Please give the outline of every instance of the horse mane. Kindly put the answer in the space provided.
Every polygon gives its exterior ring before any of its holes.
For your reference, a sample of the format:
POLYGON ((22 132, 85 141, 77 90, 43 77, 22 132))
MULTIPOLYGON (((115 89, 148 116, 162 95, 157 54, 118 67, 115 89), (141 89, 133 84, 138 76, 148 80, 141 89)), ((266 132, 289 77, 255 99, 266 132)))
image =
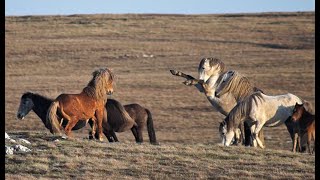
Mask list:
POLYGON ((220 70, 219 73, 221 73, 225 71, 225 65, 221 60, 217 58, 209 57, 210 58, 205 58, 201 59, 198 69, 198 72, 203 66, 205 61, 208 60, 209 60, 209 64, 211 67, 215 65, 219 65, 218 66, 220 70))
POLYGON ((83 90, 87 95, 96 99, 105 99, 107 92, 106 85, 113 83, 114 77, 113 73, 107 68, 103 69, 101 69, 97 70, 92 73, 93 77, 88 84, 83 90))
POLYGON ((244 120, 243 117, 247 117, 250 113, 252 108, 252 106, 255 102, 256 105, 258 102, 259 101, 263 101, 263 97, 261 92, 256 92, 247 97, 242 101, 238 102, 234 108, 232 109, 224 120, 227 125, 228 131, 232 128, 237 128, 242 121, 244 120))
MULTIPOLYGON (((230 77, 225 87, 219 92, 220 96, 223 94, 228 93, 226 92, 232 93, 238 102, 241 101, 248 96, 255 92, 263 92, 262 90, 258 88, 253 86, 250 82, 249 79, 236 71, 232 71, 234 72, 233 76, 230 77)), ((221 75, 221 77, 225 74, 229 72, 225 72, 225 73, 221 75)), ((219 79, 221 80, 220 76, 219 79)))
POLYGON ((52 104, 50 103, 54 100, 53 99, 40 95, 36 93, 29 92, 25 92, 21 97, 21 99, 28 98, 33 99, 31 100, 39 102, 43 104, 48 104, 46 103, 52 104))
POLYGON ((301 101, 303 101, 303 105, 306 111, 310 113, 310 114, 314 114, 314 110, 313 106, 309 101, 303 100, 301 101))

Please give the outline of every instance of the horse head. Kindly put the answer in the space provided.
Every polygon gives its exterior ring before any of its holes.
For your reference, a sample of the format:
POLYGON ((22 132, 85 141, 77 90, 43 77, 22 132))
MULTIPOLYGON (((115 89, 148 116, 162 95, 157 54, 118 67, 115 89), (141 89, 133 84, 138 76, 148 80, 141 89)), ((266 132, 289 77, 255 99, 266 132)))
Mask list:
POLYGON ((305 110, 304 106, 302 105, 304 104, 300 104, 296 103, 294 108, 293 111, 291 118, 291 120, 295 122, 299 120, 300 119, 302 115, 305 110))
POLYGON ((200 62, 198 69, 199 79, 199 80, 203 80, 205 82, 212 76, 217 75, 224 71, 225 66, 223 62, 216 58, 203 58, 200 62))
POLYGON ((26 115, 31 111, 34 106, 34 104, 32 98, 33 93, 29 92, 25 93, 24 93, 21 98, 19 108, 17 114, 17 118, 21 120, 23 120, 26 115))

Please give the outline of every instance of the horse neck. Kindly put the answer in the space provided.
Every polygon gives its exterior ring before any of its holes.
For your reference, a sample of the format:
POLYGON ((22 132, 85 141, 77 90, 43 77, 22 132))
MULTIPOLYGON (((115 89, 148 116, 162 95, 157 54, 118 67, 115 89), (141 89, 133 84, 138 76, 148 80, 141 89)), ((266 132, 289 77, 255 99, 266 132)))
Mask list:
POLYGON ((47 98, 36 94, 32 96, 32 100, 34 105, 32 109, 44 123, 46 122, 46 118, 47 112, 53 100, 47 98))
POLYGON ((218 81, 221 76, 221 74, 214 74, 216 75, 211 75, 208 79, 207 81, 208 85, 214 89, 216 89, 217 85, 218 85, 218 81))
POLYGON ((299 121, 300 126, 304 126, 302 127, 305 128, 309 126, 315 119, 315 115, 312 114, 305 110, 304 111, 299 121))

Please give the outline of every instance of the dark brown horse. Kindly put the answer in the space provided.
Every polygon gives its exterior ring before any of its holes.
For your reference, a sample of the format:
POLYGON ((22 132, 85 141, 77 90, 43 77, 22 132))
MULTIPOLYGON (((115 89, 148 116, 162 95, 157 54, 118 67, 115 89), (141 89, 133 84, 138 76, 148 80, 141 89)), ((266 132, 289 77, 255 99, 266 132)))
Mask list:
POLYGON ((138 104, 132 104, 124 105, 124 107, 126 111, 134 121, 135 123, 134 125, 130 125, 130 123, 128 123, 119 121, 118 122, 116 117, 119 112, 119 108, 115 108, 114 104, 121 104, 115 100, 111 99, 109 99, 106 105, 106 108, 108 112, 108 127, 103 127, 106 131, 105 133, 107 137, 110 142, 114 142, 112 141, 118 142, 118 140, 114 132, 123 132, 129 129, 131 129, 137 143, 142 143, 143 141, 143 137, 142 133, 145 126, 147 126, 148 133, 150 142, 152 144, 158 144, 156 140, 155 130, 154 129, 152 116, 150 111, 147 109, 143 107, 138 104), (111 112, 113 113, 109 113, 109 111, 111 112))
MULTIPOLYGON (((126 109, 122 106, 121 103, 113 99, 108 99, 105 107, 107 111, 108 117, 107 115, 108 120, 103 122, 103 128, 104 128, 103 132, 110 142, 118 141, 118 140, 114 132, 120 132, 117 130, 124 129, 123 126, 128 126, 132 124, 131 130, 137 142, 139 143, 143 141, 143 138, 139 138, 138 132, 140 131, 142 137, 142 129, 147 125, 148 132, 149 138, 151 144, 157 144, 155 132, 153 125, 152 115, 149 110, 143 107, 138 104, 133 104, 125 105, 126 109), (136 123, 130 123, 133 119, 136 123), (104 124, 108 122, 108 125, 104 124), (106 126, 109 129, 105 129, 106 126), (109 123, 112 122, 112 124, 109 123)), ((20 104, 17 114, 17 119, 24 119, 32 109, 36 114, 42 121, 47 129, 50 129, 51 125, 46 123, 46 117, 48 109, 53 101, 53 99, 48 98, 38 94, 29 92, 25 92, 21 97, 20 104)), ((76 125, 71 130, 77 130, 82 128, 86 126, 86 121, 78 121, 76 125)), ((62 127, 66 127, 67 121, 61 121, 61 119, 58 119, 62 127)), ((92 127, 93 123, 90 119, 89 123, 92 127)), ((91 137, 91 133, 89 133, 91 137)))
MULTIPOLYGON (((298 143, 298 147, 301 152, 300 142, 301 136, 301 135, 305 133, 307 133, 307 145, 309 153, 312 154, 314 151, 314 147, 312 151, 311 150, 310 145, 312 138, 315 142, 315 115, 308 112, 304 106, 304 104, 300 104, 296 103, 292 114, 291 119, 295 124, 294 125, 294 134, 293 147, 292 151, 295 152, 297 143, 298 143)), ((315 148, 315 143, 314 145, 315 148)))
POLYGON ((82 91, 80 94, 62 94, 57 97, 52 103, 48 110, 47 119, 47 124, 51 124, 50 130, 53 134, 57 133, 61 134, 60 130, 62 126, 58 123, 58 119, 64 119, 68 121, 68 122, 65 128, 65 133, 68 137, 72 129, 77 123, 80 120, 89 122, 90 118, 93 122, 92 131, 93 136, 97 128, 98 136, 99 141, 103 141, 102 131, 103 131, 102 127, 103 117, 108 115, 104 107, 106 100, 108 94, 113 94, 113 74, 109 69, 105 68, 106 69, 100 69, 93 72, 93 77, 86 87, 82 91))

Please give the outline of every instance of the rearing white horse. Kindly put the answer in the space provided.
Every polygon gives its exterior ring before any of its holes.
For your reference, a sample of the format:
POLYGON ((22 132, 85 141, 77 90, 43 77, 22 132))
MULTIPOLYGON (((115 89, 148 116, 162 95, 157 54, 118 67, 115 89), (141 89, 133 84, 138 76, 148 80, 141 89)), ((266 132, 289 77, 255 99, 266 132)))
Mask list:
MULTIPOLYGON (((190 86, 194 85, 199 91, 204 93, 209 101, 216 110, 226 116, 233 108, 237 103, 241 101, 248 96, 257 91, 259 91, 259 89, 255 87, 251 84, 247 78, 241 75, 235 71, 225 71, 225 64, 218 59, 214 58, 203 58, 200 63, 198 68, 199 80, 191 76, 175 70, 169 70, 174 75, 186 78, 187 79, 183 84, 190 86), (224 75, 236 77, 237 81, 233 83, 238 90, 236 95, 226 92, 222 95, 218 97, 216 95, 216 90, 221 82, 224 75)), ((245 139, 245 144, 248 145, 249 141, 250 131, 249 130, 249 135, 245 139)), ((262 131, 259 135, 260 139, 264 140, 262 131)), ((249 129, 246 126, 245 129, 249 129)))

